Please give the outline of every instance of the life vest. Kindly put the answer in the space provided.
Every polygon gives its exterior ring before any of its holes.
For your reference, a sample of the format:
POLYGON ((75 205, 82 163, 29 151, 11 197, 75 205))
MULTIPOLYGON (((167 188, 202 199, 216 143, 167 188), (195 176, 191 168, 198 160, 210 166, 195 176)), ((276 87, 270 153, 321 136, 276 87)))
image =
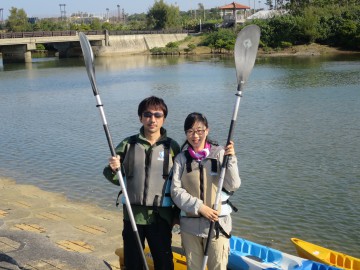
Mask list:
MULTIPOLYGON (((212 147, 218 147, 214 154, 210 154, 207 158, 200 162, 195 162, 187 150, 184 152, 186 159, 186 173, 184 172, 181 179, 183 188, 185 188, 189 194, 202 200, 208 207, 213 207, 215 203, 218 182, 219 180, 220 165, 215 156, 220 149, 217 145, 212 147)), ((233 193, 228 191, 223 188, 220 194, 220 198, 221 202, 218 206, 219 217, 229 215, 233 211, 237 212, 239 210, 228 200, 233 193)), ((182 211, 180 216, 195 217, 201 217, 198 215, 193 215, 182 211)))
MULTIPOLYGON (((169 138, 162 144, 152 146, 146 151, 144 146, 137 142, 137 135, 130 136, 124 161, 122 163, 122 170, 127 191, 130 203, 135 205, 139 205, 159 207, 171 207, 173 204, 170 193, 171 177, 170 169, 173 165, 173 159, 169 157, 171 155, 170 151, 171 139, 169 138)), ((125 204, 124 197, 121 202, 125 204)))

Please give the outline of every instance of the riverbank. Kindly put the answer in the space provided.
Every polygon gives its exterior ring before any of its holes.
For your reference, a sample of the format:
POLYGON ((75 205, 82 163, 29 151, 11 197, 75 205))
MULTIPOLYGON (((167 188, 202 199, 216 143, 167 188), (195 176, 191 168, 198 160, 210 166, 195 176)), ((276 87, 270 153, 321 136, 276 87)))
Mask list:
MULTIPOLYGON (((344 50, 337 48, 319 44, 315 43, 304 45, 296 45, 285 48, 279 49, 269 49, 259 48, 258 52, 258 56, 262 57, 282 56, 316 56, 320 55, 341 54, 360 54, 360 51, 350 51, 344 50)), ((202 42, 202 36, 194 36, 180 44, 180 49, 183 50, 188 47, 190 43, 197 45, 197 47, 190 54, 212 54, 211 48, 204 46, 198 46, 202 42)))
MULTIPOLYGON (((5 269, 23 269, 22 267, 33 269, 116 269, 120 269, 119 258, 115 253, 116 249, 122 247, 122 211, 109 211, 93 205, 70 201, 61 194, 45 191, 31 185, 19 185, 12 179, 0 177, 0 268, 9 267, 5 269)), ((174 245, 180 245, 179 236, 174 234, 174 245)))

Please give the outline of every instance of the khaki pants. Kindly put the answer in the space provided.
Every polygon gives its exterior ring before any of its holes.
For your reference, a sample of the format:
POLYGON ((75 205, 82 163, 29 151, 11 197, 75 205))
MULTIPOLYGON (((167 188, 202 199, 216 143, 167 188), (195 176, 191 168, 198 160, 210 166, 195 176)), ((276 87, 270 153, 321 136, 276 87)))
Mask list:
MULTIPOLYGON (((187 269, 196 270, 201 270, 202 265, 204 256, 204 251, 206 244, 207 238, 202 238, 185 232, 181 232, 181 236, 182 244, 184 248, 186 256, 187 262, 187 269)), ((221 235, 217 240, 214 236, 209 244, 208 253, 208 260, 207 262, 208 270, 226 270, 228 261, 229 249, 229 239, 221 235)))

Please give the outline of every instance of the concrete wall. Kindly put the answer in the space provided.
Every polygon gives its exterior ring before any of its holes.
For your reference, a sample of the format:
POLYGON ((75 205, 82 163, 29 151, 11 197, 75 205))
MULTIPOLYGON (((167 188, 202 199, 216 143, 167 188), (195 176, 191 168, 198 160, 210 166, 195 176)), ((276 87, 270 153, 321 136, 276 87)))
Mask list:
POLYGON ((155 47, 165 47, 167 43, 172 42, 180 41, 186 38, 188 34, 184 33, 185 34, 165 34, 133 35, 113 36, 109 36, 109 46, 98 47, 98 49, 94 53, 98 56, 105 56, 127 54, 137 54, 146 52, 151 49, 155 47))

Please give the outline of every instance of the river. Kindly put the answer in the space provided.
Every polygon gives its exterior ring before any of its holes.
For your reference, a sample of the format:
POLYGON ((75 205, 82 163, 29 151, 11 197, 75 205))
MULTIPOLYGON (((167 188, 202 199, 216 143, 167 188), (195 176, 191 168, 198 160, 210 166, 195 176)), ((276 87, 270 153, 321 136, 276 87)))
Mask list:
MULTIPOLYGON (((359 214, 360 210, 360 57, 352 55, 332 56, 280 57, 258 58, 244 89, 234 133, 234 138, 242 185, 231 200, 240 210, 233 214, 234 224, 233 234, 294 254, 295 250, 290 241, 295 236, 360 258, 359 214)), ((96 104, 82 59, 34 58, 32 63, 22 64, 0 65, 0 102, 1 128, 0 175, 13 178, 18 182, 35 185, 43 189, 62 193, 72 200, 93 203, 114 211, 118 189, 103 178, 102 171, 110 154, 96 104)), ((225 144, 236 97, 236 73, 233 59, 229 57, 194 56, 190 57, 154 57, 140 55, 96 59, 95 63, 97 82, 114 143, 138 131, 140 124, 137 114, 138 103, 150 94, 164 97, 170 111, 165 126, 170 136, 182 143, 185 138, 182 128, 186 115, 194 110, 204 113, 210 122, 210 136, 221 144, 225 144)))

